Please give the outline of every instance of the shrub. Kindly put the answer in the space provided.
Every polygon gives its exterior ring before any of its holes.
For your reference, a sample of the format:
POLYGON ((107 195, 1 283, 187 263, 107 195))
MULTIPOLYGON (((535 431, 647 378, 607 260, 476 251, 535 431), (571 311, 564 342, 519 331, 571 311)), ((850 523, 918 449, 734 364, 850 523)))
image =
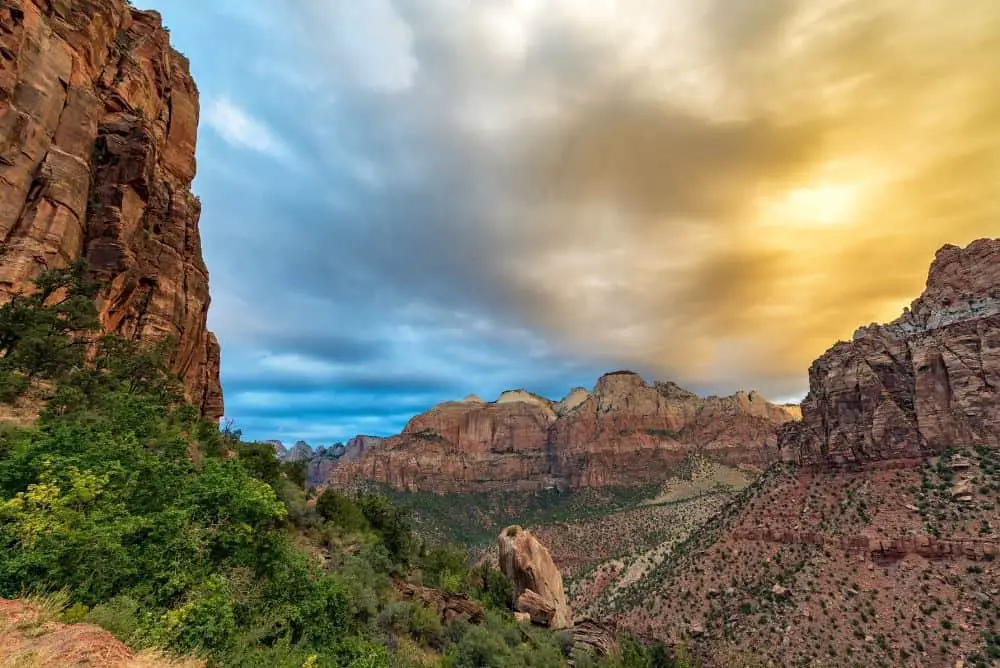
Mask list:
POLYGON ((348 532, 362 531, 368 529, 368 521, 357 503, 341 491, 331 488, 326 488, 316 500, 316 510, 321 517, 331 524, 348 532))
POLYGON ((425 552, 420 559, 420 565, 424 574, 424 585, 440 588, 451 593, 457 593, 466 589, 469 570, 467 564, 465 551, 455 547, 435 547, 425 552))
POLYGON ((507 610, 513 602, 513 586, 509 579, 497 569, 492 567, 489 563, 485 563, 474 569, 472 576, 477 583, 477 598, 488 608, 496 610, 507 610))

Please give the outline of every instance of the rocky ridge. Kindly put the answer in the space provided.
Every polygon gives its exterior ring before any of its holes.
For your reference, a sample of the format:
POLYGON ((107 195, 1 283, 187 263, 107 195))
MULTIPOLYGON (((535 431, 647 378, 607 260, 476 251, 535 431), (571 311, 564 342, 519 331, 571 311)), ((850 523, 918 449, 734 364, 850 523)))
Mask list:
POLYGON ((951 446, 975 444, 1000 447, 1000 239, 981 239, 964 248, 947 245, 936 254, 923 294, 896 320, 886 325, 874 324, 858 329, 851 342, 839 342, 810 366, 810 391, 802 404, 802 421, 781 431, 781 446, 784 459, 812 464, 835 465, 863 464, 879 460, 921 457, 951 446))
POLYGON ((677 467, 695 449, 725 463, 761 465, 778 458, 777 427, 798 417, 797 407, 772 404, 755 392, 702 398, 671 383, 646 383, 637 373, 622 371, 602 375, 592 392, 577 387, 558 403, 520 389, 502 393, 496 402, 488 403, 475 397, 441 404, 410 420, 401 434, 373 444, 357 460, 333 462, 316 482, 345 486, 371 480, 403 490, 445 493, 511 491, 656 484, 677 467))
POLYGON ((190 189, 195 172, 195 147, 199 112, 198 93, 186 58, 172 48, 158 12, 133 10, 125 0, 0 0, 0 297, 30 288, 31 281, 42 269, 86 258, 94 277, 104 285, 97 301, 102 328, 129 338, 151 341, 172 337, 176 344, 170 367, 182 378, 188 398, 207 416, 217 418, 223 413, 219 343, 206 326, 209 303, 208 273, 203 260, 198 225, 201 205, 190 189))

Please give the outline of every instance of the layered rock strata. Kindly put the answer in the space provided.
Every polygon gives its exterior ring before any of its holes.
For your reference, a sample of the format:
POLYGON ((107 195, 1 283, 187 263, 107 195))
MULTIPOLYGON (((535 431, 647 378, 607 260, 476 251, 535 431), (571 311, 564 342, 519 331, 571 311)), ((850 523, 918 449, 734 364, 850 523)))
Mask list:
POLYGON ((473 397, 463 401, 443 403, 412 419, 401 434, 372 445, 356 460, 329 463, 323 481, 342 486, 371 480, 409 491, 460 492, 517 491, 653 484, 678 471, 689 452, 698 451, 726 463, 760 465, 777 458, 777 427, 798 417, 797 407, 772 404, 756 392, 702 398, 671 383, 646 383, 638 374, 624 371, 603 375, 591 392, 577 387, 558 403, 522 390, 504 392, 496 402, 487 403, 473 397))

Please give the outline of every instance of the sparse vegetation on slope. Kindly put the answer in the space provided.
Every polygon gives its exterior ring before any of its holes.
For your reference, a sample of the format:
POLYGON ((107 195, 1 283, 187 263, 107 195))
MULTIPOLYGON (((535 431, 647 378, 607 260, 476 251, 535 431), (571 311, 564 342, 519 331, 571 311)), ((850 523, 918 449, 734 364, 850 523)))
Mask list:
POLYGON ((473 548, 481 548, 491 545, 502 528, 513 523, 531 526, 586 520, 629 508, 655 495, 656 487, 647 486, 635 488, 607 488, 561 491, 554 489, 537 492, 506 492, 442 495, 429 492, 402 492, 383 487, 379 489, 395 503, 411 509, 418 529, 429 541, 437 543, 457 542, 473 548))
POLYGON ((720 659, 733 649, 749 649, 778 665, 954 666, 958 660, 971 667, 997 663, 995 630, 1000 622, 1000 611, 992 603, 1000 589, 996 536, 983 528, 994 525, 995 501, 982 467, 992 468, 995 450, 963 447, 921 466, 850 472, 815 472, 777 466, 742 493, 718 516, 673 549, 668 558, 620 596, 619 619, 642 638, 686 640, 707 665, 729 665, 720 659), (970 498, 951 492, 958 476, 957 472, 980 485, 970 498), (940 538, 928 534, 926 517, 941 519, 940 538))

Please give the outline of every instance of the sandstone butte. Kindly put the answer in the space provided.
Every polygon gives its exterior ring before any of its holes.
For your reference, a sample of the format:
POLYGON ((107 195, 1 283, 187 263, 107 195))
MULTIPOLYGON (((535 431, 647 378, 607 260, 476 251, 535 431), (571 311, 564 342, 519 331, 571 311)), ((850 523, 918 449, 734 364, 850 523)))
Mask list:
POLYGON ((199 232, 200 201, 189 190, 195 171, 195 146, 199 112, 198 93, 186 58, 172 49, 158 13, 131 9, 124 0, 3 0, 0 4, 0 298, 30 287, 32 279, 44 268, 86 258, 94 277, 104 285, 97 301, 103 330, 151 342, 171 335, 177 344, 170 366, 183 380, 188 398, 207 416, 218 418, 224 410, 219 375, 220 346, 205 324, 209 305, 208 273, 203 260, 199 232))
POLYGON ((802 405, 802 420, 781 430, 780 443, 783 458, 820 466, 863 466, 868 462, 920 458, 953 446, 983 445, 1000 448, 1000 239, 981 239, 963 249, 949 244, 936 253, 924 291, 898 319, 886 325, 873 324, 859 329, 850 342, 839 342, 812 364, 809 372, 810 390, 802 405))
POLYGON ((405 490, 444 493, 503 491, 531 491, 549 488, 568 489, 609 486, 635 486, 662 482, 665 475, 677 471, 686 455, 694 449, 727 464, 760 466, 778 459, 777 432, 779 426, 798 417, 798 407, 772 404, 755 392, 702 398, 669 382, 646 383, 637 373, 622 371, 602 375, 592 392, 577 387, 558 403, 522 390, 507 391, 490 404, 475 397, 441 404, 411 419, 401 434, 369 445, 358 458, 326 464, 322 469, 323 479, 314 482, 347 486, 368 480, 405 490))

